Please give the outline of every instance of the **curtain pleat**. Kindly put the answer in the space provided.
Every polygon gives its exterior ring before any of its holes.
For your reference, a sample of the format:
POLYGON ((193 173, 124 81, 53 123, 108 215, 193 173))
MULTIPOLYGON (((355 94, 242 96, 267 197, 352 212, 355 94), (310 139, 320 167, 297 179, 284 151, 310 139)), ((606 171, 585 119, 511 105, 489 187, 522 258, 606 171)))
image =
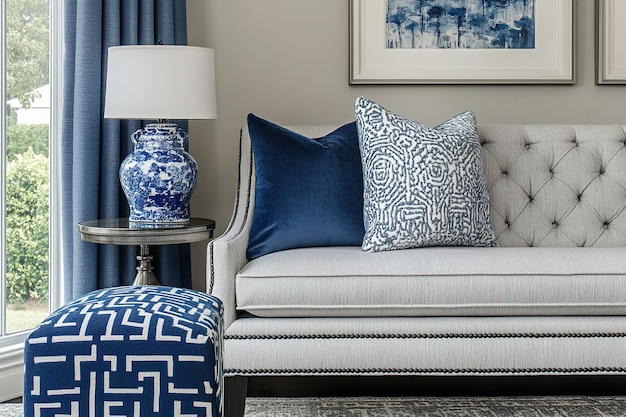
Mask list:
MULTIPOLYGON (((64 0, 65 26, 64 95, 62 135, 62 162, 64 285, 65 301, 70 301, 94 289, 131 284, 135 275, 137 246, 99 245, 82 241, 76 227, 79 222, 101 218, 128 217, 128 205, 119 183, 118 172, 121 162, 132 150, 130 135, 143 125, 141 121, 103 119, 108 48, 112 46, 144 44, 187 45, 185 0, 64 0)), ((162 284, 191 288, 190 245, 152 246, 151 251, 155 257, 155 272, 162 284)), ((187 123, 181 123, 182 128, 187 129, 187 123)))

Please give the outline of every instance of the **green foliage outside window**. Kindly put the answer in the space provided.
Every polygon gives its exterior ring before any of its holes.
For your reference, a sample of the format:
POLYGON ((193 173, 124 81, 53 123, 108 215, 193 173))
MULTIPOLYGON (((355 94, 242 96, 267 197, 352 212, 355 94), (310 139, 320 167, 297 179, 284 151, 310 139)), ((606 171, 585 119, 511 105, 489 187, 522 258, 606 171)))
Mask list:
MULTIPOLYGON (((8 303, 18 303, 34 299, 44 301, 48 299, 49 261, 49 192, 48 125, 17 125, 14 118, 8 117, 6 123, 6 187, 5 194, 6 200, 6 266, 5 275, 7 292, 6 296, 8 303)), ((48 83, 49 63, 49 0, 3 0, 6 22, 6 59, 5 63, 6 91, 5 102, 16 97, 24 109, 28 109, 38 96, 36 89, 48 83)))
POLYGON ((7 262, 5 275, 7 295, 6 299, 10 303, 21 303, 31 299, 42 301, 48 300, 49 276, 49 177, 48 144, 49 126, 44 124, 32 125, 16 125, 9 120, 6 126, 7 162, 6 191, 6 256, 7 262))
POLYGON ((9 121, 6 126, 7 149, 6 204, 6 256, 7 262, 5 275, 7 295, 6 299, 10 303, 21 303, 31 299, 42 301, 48 300, 49 276, 49 192, 48 125, 16 125, 9 121))
POLYGON ((15 159, 9 162, 7 167, 6 190, 7 211, 6 216, 7 264, 6 276, 7 286, 7 301, 11 303, 24 302, 30 298, 44 300, 48 299, 48 252, 49 238, 48 213, 49 205, 48 170, 49 164, 46 156, 36 154, 30 149, 22 154, 16 155, 15 159))
POLYGON ((6 36, 6 78, 8 99, 16 97, 24 108, 28 108, 36 96, 35 89, 48 83, 49 53, 49 0, 6 0, 6 23, 7 27, 6 36))
POLYGON ((48 155, 48 139, 49 125, 45 124, 25 125, 17 125, 8 123, 6 127, 7 145, 7 159, 10 161, 15 160, 16 156, 24 153, 30 149, 36 154, 46 156, 48 155))

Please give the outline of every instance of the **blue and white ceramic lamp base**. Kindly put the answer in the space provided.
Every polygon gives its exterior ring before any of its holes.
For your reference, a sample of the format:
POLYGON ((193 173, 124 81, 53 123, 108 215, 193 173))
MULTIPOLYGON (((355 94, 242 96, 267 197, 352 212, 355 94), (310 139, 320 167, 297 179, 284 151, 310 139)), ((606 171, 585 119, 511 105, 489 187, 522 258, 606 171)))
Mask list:
POLYGON ((172 122, 149 124, 143 129, 137 130, 131 137, 135 147, 134 151, 125 158, 120 167, 119 175, 121 184, 128 201, 130 209, 129 218, 130 222, 166 223, 189 222, 189 202, 196 183, 198 172, 197 163, 186 150, 188 134, 172 122))

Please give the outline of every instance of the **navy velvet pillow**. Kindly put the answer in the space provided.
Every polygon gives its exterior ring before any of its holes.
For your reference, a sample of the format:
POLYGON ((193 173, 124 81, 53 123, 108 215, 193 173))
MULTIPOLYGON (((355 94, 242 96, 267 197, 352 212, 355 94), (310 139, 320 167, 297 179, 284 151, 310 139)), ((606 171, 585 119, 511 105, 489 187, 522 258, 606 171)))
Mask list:
POLYGON ((363 212, 363 181, 356 122, 347 124, 319 139, 312 139, 250 114, 247 121, 253 152, 256 176, 255 204, 247 254, 249 260, 275 251, 303 247, 361 245, 364 233, 363 212))

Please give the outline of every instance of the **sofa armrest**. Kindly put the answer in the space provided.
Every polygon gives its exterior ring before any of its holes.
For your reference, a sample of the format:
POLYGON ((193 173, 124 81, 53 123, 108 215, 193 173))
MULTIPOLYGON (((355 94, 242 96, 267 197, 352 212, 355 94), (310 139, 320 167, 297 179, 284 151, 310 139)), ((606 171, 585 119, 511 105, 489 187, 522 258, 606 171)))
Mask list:
POLYGON ((235 283, 236 274, 247 262, 246 253, 254 203, 254 175, 252 151, 247 126, 244 126, 240 133, 239 168, 234 209, 229 225, 223 234, 210 242, 207 247, 207 271, 206 275, 207 283, 207 292, 220 298, 224 304, 224 317, 226 329, 235 320, 236 316, 235 283))

